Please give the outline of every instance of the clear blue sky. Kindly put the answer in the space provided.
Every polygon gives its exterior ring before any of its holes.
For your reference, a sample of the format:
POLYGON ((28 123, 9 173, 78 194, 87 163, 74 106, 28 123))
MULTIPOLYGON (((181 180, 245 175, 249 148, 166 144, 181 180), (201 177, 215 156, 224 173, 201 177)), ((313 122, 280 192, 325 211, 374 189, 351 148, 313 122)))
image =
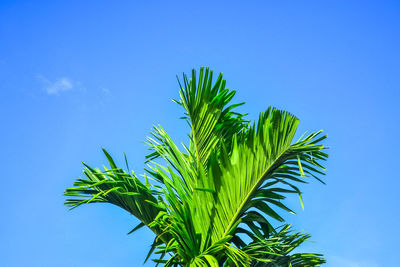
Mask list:
POLYGON ((398 1, 250 1, 245 4, 233 1, 221 2, 122 1, 0 1, 0 132, 2 147, 0 158, 2 164, 0 214, 0 266, 140 266, 152 240, 152 234, 144 229, 131 236, 125 235, 138 222, 135 218, 115 207, 104 205, 86 206, 70 212, 63 205, 63 192, 82 172, 81 160, 100 168, 105 162, 100 149, 105 146, 120 163, 126 151, 132 169, 142 174, 144 156, 147 151, 143 143, 153 124, 161 123, 176 140, 185 138, 188 129, 180 117, 181 109, 170 100, 179 95, 175 75, 202 66, 209 66, 217 72, 223 72, 230 88, 238 91, 236 100, 248 102, 243 109, 253 119, 270 105, 288 110, 301 118, 300 132, 323 129, 329 136, 326 144, 331 146, 326 185, 313 183, 304 187, 305 211, 292 199, 290 203, 300 214, 284 217, 298 229, 310 232, 315 242, 305 246, 309 251, 325 253, 329 266, 359 267, 384 266, 398 266, 400 178, 396 165, 399 147, 400 53, 400 5, 398 1))

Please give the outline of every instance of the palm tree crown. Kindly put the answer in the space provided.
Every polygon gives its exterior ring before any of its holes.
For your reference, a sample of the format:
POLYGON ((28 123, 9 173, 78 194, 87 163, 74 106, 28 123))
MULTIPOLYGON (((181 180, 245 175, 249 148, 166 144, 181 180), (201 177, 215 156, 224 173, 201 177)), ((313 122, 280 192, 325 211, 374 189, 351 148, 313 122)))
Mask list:
POLYGON ((228 89, 221 73, 214 82, 212 70, 201 68, 198 77, 193 69, 190 80, 184 73, 180 84, 180 98, 174 101, 184 108, 184 118, 190 126, 189 140, 179 148, 161 126, 154 127, 147 143, 151 151, 146 157, 148 165, 143 183, 134 172, 129 173, 118 167, 110 155, 103 149, 111 169, 95 169, 85 164, 84 179, 77 179, 73 187, 66 190, 65 195, 69 196, 65 203, 72 208, 88 203, 111 203, 124 209, 139 219, 140 223, 131 232, 147 225, 156 235, 146 260, 154 253, 158 256, 152 260, 167 266, 316 266, 325 262, 321 254, 303 253, 292 253, 294 249, 310 237, 308 234, 294 232, 289 225, 275 226, 271 223, 284 222, 278 210, 295 213, 281 202, 289 194, 298 194, 302 206, 301 192, 297 185, 308 181, 310 177, 322 181, 316 176, 324 174, 324 167, 320 164, 329 156, 323 151, 327 148, 320 143, 326 138, 321 131, 300 137, 299 141, 293 142, 299 121, 293 114, 274 108, 269 108, 261 114, 256 122, 246 120, 245 115, 237 112, 235 108, 245 103, 230 104, 236 92, 228 89))

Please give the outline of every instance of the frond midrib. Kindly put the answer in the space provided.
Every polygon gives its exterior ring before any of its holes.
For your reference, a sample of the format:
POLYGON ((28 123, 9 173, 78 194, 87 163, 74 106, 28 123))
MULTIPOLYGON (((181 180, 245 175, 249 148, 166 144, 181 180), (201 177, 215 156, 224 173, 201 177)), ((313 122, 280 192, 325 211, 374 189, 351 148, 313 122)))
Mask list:
POLYGON ((226 237, 228 232, 229 232, 231 227, 236 223, 239 216, 242 212, 243 208, 254 192, 260 185, 263 181, 264 179, 271 170, 271 167, 275 165, 290 148, 291 146, 288 147, 288 148, 282 151, 276 159, 267 169, 250 190, 243 200, 233 217, 225 231, 222 237, 222 238, 226 237))

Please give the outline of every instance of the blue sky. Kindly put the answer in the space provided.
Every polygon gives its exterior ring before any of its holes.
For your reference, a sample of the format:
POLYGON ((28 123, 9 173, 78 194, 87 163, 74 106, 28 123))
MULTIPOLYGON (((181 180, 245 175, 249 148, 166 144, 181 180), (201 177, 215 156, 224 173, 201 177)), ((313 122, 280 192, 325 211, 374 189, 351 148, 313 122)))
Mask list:
POLYGON ((301 119, 299 132, 323 130, 330 136, 325 143, 331 147, 325 186, 314 182, 304 187, 304 212, 296 199, 288 202, 300 213, 284 217, 298 229, 310 232, 315 243, 308 244, 305 249, 326 254, 329 266, 359 267, 384 266, 398 266, 397 250, 399 211, 399 174, 396 168, 399 146, 400 28, 399 1, 249 1, 245 4, 235 1, 167 2, 152 1, 0 1, 0 118, 2 150, 0 158, 3 165, 0 213, 2 218, 0 222, 0 266, 140 266, 152 241, 152 233, 143 229, 130 236, 125 235, 138 222, 135 218, 113 206, 97 205, 83 207, 70 212, 63 205, 63 191, 82 173, 81 161, 100 167, 106 162, 99 148, 104 147, 121 163, 126 151, 132 169, 142 174, 144 157, 147 151, 143 143, 153 124, 160 124, 177 140, 183 140, 189 130, 181 119, 181 109, 170 100, 179 96, 175 75, 202 66, 209 66, 217 72, 223 72, 229 88, 237 90, 236 100, 248 102, 243 108, 252 120, 270 105, 290 111, 301 119))

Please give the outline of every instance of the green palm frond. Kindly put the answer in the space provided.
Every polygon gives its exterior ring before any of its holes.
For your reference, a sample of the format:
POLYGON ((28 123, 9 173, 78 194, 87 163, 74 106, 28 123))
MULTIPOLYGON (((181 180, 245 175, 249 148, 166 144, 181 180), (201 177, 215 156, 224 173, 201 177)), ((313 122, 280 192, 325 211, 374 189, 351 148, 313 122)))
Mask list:
POLYGON ((251 256, 253 260, 251 266, 254 267, 265 267, 288 266, 317 266, 326 263, 321 254, 309 253, 298 253, 290 254, 291 252, 309 239, 310 235, 303 233, 294 233, 290 225, 284 225, 273 235, 266 239, 259 238, 258 240, 251 243, 243 248, 244 251, 251 256))
POLYGON ((117 205, 138 218, 141 222, 132 231, 146 225, 157 235, 147 257, 153 253, 159 257, 153 261, 166 266, 316 266, 325 262, 320 254, 292 252, 310 237, 306 234, 293 232, 288 225, 278 228, 274 227, 274 222, 285 222, 282 212, 295 213, 283 203, 288 194, 298 194, 302 206, 302 196, 299 186, 314 179, 323 182, 319 177, 325 170, 322 164, 327 158, 326 147, 320 143, 327 137, 319 131, 293 142, 299 121, 293 114, 274 108, 268 108, 252 125, 234 109, 244 103, 230 104, 235 92, 227 88, 221 73, 213 83, 211 70, 201 68, 198 78, 194 69, 190 80, 184 73, 180 89, 180 99, 175 101, 185 109, 184 118, 190 127, 188 145, 178 146, 161 126, 154 127, 147 143, 151 151, 147 157, 147 175, 154 181, 151 185, 148 180, 141 182, 133 172, 129 174, 117 167, 109 154, 104 151, 111 167, 103 171, 86 166, 84 173, 87 179, 78 179, 72 188, 67 189, 65 195, 74 197, 67 199, 66 204, 73 208, 82 204, 100 202, 117 205))
MULTIPOLYGON (((83 172, 87 179, 79 179, 74 183, 74 187, 66 189, 65 195, 73 198, 67 198, 65 204, 73 209, 83 204, 96 203, 107 203, 115 205, 125 210, 140 220, 139 226, 149 225, 161 211, 165 210, 162 203, 157 199, 158 191, 152 190, 149 183, 142 183, 133 172, 129 174, 120 168, 117 167, 114 161, 107 151, 103 149, 111 168, 103 171, 99 169, 94 169, 84 163, 85 167, 83 172)), ((159 234, 159 229, 155 228, 150 228, 157 234, 159 234)))
POLYGON ((210 233, 213 241, 224 238, 241 218, 250 228, 254 230, 254 222, 260 222, 266 232, 270 230, 269 217, 283 222, 282 217, 276 212, 275 208, 291 211, 279 201, 286 197, 282 194, 295 192, 301 196, 301 192, 294 182, 305 182, 305 174, 320 173, 321 166, 317 160, 325 160, 324 146, 317 143, 325 137, 318 138, 319 133, 312 134, 295 144, 291 145, 296 129, 298 121, 292 114, 275 109, 268 109, 266 113, 261 115, 257 127, 251 127, 247 138, 241 141, 234 136, 232 150, 228 151, 223 145, 219 151, 213 153, 210 158, 210 168, 206 176, 199 176, 198 187, 208 188, 216 193, 200 192, 194 192, 193 196, 195 209, 193 215, 198 223, 198 229, 202 234, 210 233), (248 210, 253 207, 257 212, 248 210), (283 188, 282 185, 290 188, 283 188))
POLYGON ((244 103, 233 104, 229 105, 236 92, 226 88, 226 82, 221 73, 213 84, 213 71, 208 69, 201 68, 198 79, 194 69, 190 81, 185 73, 183 76, 183 86, 179 81, 180 87, 180 100, 175 102, 183 106, 185 110, 185 118, 190 126, 191 130, 190 135, 190 150, 195 157, 198 164, 205 164, 213 150, 222 143, 229 147, 231 143, 233 135, 237 134, 246 129, 248 122, 243 117, 247 114, 241 114, 234 111, 235 108, 244 104, 244 103))

